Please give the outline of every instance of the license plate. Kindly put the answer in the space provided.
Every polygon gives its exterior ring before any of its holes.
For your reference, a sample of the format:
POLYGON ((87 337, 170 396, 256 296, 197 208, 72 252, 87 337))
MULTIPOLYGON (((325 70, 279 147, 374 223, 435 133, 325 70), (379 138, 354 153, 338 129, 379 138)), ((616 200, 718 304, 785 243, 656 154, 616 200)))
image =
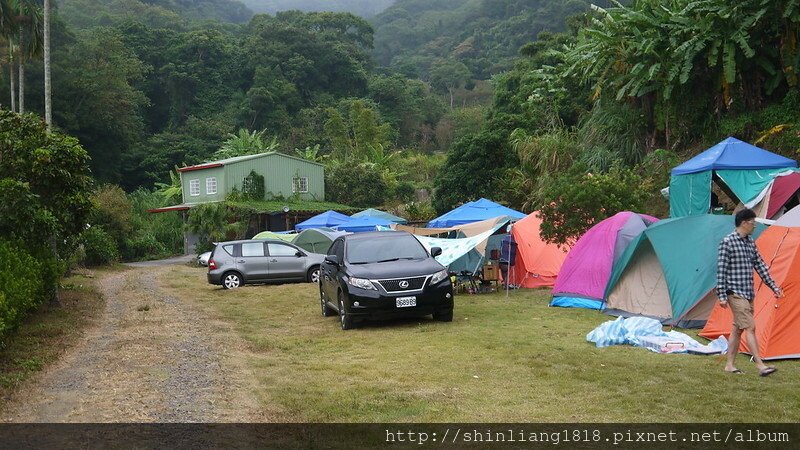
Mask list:
POLYGON ((396 298, 396 305, 398 308, 407 307, 411 307, 416 306, 416 298, 415 296, 412 296, 408 297, 400 297, 396 298))

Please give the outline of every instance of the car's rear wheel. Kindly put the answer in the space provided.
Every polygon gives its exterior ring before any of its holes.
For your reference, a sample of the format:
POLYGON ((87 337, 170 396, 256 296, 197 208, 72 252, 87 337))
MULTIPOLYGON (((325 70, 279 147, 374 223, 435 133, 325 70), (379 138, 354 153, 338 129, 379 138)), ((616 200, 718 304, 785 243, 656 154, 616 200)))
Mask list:
POLYGON ((321 309, 323 317, 329 317, 334 315, 335 311, 330 308, 327 304, 327 300, 321 285, 320 286, 320 299, 321 309))
POLYGON ((238 273, 234 272, 226 272, 223 277, 223 287, 226 289, 234 289, 240 287, 242 283, 241 277, 238 273))
POLYGON ((451 307, 450 309, 442 310, 438 311, 433 314, 433 319, 438 321, 447 322, 451 322, 453 319, 453 310, 451 307))
POLYGON ((352 316, 348 313, 346 309, 345 304, 342 298, 342 294, 340 291, 338 301, 341 326, 342 330, 348 330, 353 328, 353 323, 352 316))
POLYGON ((310 268, 307 274, 307 281, 313 283, 319 283, 320 281, 320 268, 319 266, 315 266, 311 268, 310 268))

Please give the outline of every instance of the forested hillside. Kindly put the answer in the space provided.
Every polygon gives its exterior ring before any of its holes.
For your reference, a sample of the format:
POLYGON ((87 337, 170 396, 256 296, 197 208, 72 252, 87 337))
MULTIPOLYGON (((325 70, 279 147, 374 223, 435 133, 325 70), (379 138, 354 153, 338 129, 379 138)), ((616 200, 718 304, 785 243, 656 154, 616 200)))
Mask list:
POLYGON ((161 26, 171 28, 177 26, 187 21, 200 21, 217 20, 225 22, 240 23, 246 22, 254 14, 240 0, 57 0, 61 15, 68 24, 77 28, 85 28, 99 25, 104 26, 113 25, 124 20, 140 21, 153 26, 161 26))
MULTIPOLYGON (((250 152, 268 148, 330 162, 334 174, 336 163, 353 160, 356 165, 365 163, 361 180, 377 179, 366 184, 380 187, 362 199, 347 197, 353 191, 347 184, 327 190, 330 199, 346 199, 352 204, 379 204, 388 199, 409 199, 415 188, 432 188, 432 167, 425 166, 440 157, 414 156, 419 152, 444 151, 457 133, 453 118, 442 127, 438 126, 446 111, 444 103, 424 83, 399 76, 374 73, 371 56, 373 29, 365 20, 348 13, 304 13, 297 11, 255 16, 245 25, 208 22, 203 24, 162 7, 148 6, 151 15, 130 15, 131 3, 108 0, 96 3, 97 8, 77 8, 82 0, 68 0, 54 16, 52 66, 54 124, 61 130, 79 138, 91 157, 92 172, 99 182, 119 184, 129 192, 141 187, 152 189, 155 182, 169 182, 173 167, 215 159, 228 140, 250 152), (399 159, 403 148, 409 171, 389 170, 388 163, 399 159)), ((43 110, 41 56, 35 55, 25 65, 25 110, 39 112, 43 110)), ((8 88, 0 91, 1 104, 11 105, 8 88)), ((8 87, 10 71, 4 70, 0 79, 8 87)))
POLYGON ((323 11, 338 12, 349 12, 365 18, 372 17, 384 10, 396 0, 240 0, 244 3, 251 9, 258 13, 265 13, 274 14, 277 12, 291 10, 300 10, 306 12, 319 12, 323 11))
MULTIPOLYGON (((722 0, 639 0, 589 8, 588 1, 480 0, 401 0, 370 22, 349 13, 285 11, 275 15, 257 14, 242 24, 213 21, 181 1, 64 0, 53 21, 53 116, 56 129, 78 138, 90 156, 95 180, 119 185, 127 191, 158 186, 175 202, 172 168, 245 152, 276 150, 325 163, 328 176, 327 199, 355 205, 400 208, 421 219, 484 195, 526 211, 541 210, 556 229, 544 230, 552 239, 565 239, 597 220, 623 208, 663 215, 667 206, 657 190, 667 184, 670 165, 731 134, 794 158, 798 148, 798 81, 800 13, 799 0, 743 0, 734 5, 722 0), (490 90, 491 104, 466 100, 490 90)), ((17 108, 43 113, 41 48, 36 45, 13 45, 22 37, 11 33, 2 47, 4 65, 0 103, 11 106, 14 85, 17 108)), ((210 0, 191 4, 223 9, 236 3, 210 0)))
POLYGON ((499 72, 509 69, 521 46, 534 40, 541 31, 557 32, 566 30, 565 19, 570 16, 587 10, 590 3, 607 4, 606 0, 595 1, 585 0, 399 0, 372 20, 376 30, 374 55, 379 64, 393 67, 409 75, 418 75, 427 80, 443 64, 463 63, 471 78, 486 79, 499 72))

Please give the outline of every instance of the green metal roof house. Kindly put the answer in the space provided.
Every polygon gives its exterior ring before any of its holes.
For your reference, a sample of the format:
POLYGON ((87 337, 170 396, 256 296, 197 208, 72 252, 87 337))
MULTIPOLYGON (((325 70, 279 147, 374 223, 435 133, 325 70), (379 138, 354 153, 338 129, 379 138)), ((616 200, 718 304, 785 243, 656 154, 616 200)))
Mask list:
POLYGON ((281 196, 285 198, 296 196, 303 200, 324 201, 324 165, 317 163, 275 152, 236 157, 187 167, 179 168, 183 195, 183 205, 188 206, 203 203, 221 201, 235 188, 242 192, 245 179, 253 171, 264 177, 264 190, 267 196, 281 196))

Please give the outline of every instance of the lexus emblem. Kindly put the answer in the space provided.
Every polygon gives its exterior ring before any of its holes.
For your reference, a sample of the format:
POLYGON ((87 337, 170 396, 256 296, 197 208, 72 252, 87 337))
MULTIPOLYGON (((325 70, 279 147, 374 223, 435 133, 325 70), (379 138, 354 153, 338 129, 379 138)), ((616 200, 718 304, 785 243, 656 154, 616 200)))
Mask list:
POLYGON ((409 286, 409 282, 405 280, 403 280, 399 282, 399 287, 402 288, 408 288, 409 286))

